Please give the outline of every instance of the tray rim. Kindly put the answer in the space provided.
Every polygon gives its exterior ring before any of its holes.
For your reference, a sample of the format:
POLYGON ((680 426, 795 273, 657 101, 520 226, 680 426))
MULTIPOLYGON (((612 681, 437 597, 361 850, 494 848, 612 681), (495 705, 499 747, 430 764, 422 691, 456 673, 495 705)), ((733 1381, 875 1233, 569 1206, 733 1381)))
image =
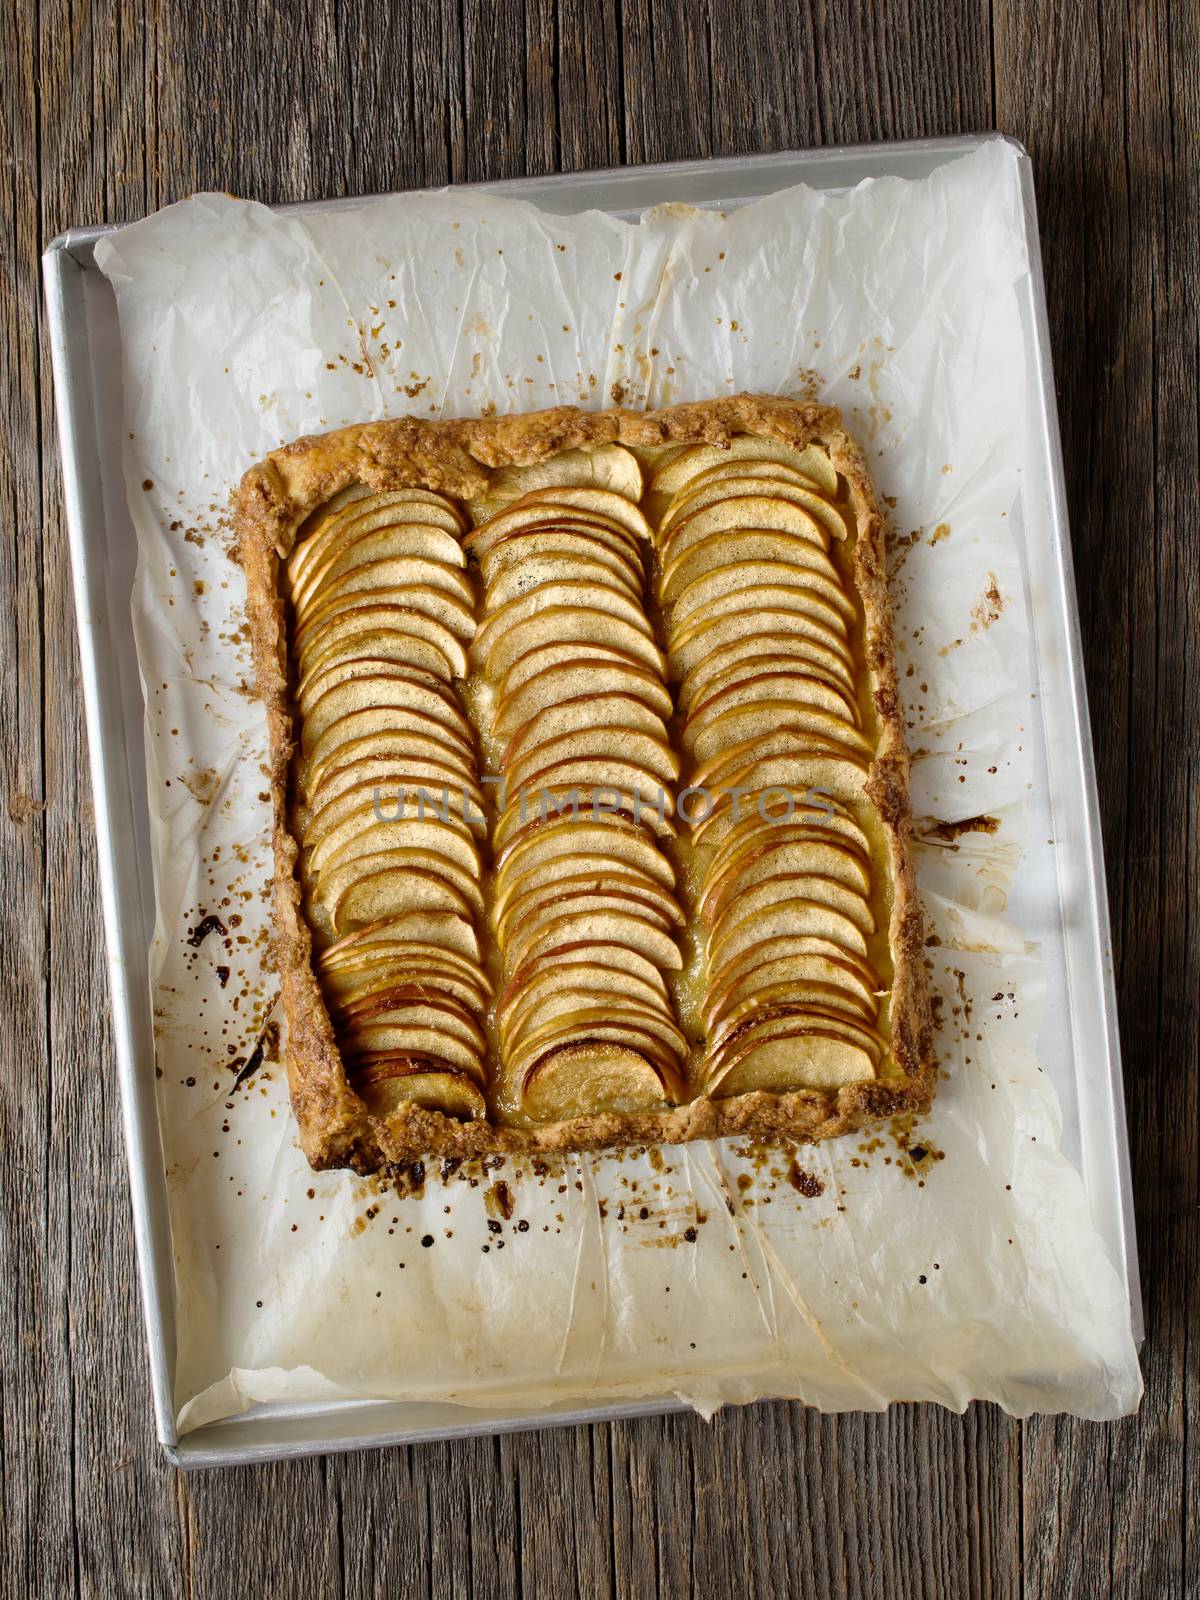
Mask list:
MULTIPOLYGON (((663 1395, 633 1402, 559 1407, 438 1427, 351 1429, 340 1435, 291 1443, 221 1442, 254 1422, 255 1410, 178 1436, 173 1392, 174 1281, 162 1154, 153 1086, 141 1093, 132 1026, 113 833, 114 817, 101 740, 103 714, 94 666, 108 619, 94 617, 88 605, 89 519, 103 519, 103 506, 89 506, 79 446, 91 442, 95 414, 80 393, 67 301, 69 277, 92 272, 95 242, 127 224, 104 223, 67 228, 48 242, 42 260, 69 545, 83 671, 82 680, 97 833, 98 868, 137 1259, 158 1439, 171 1463, 186 1469, 284 1459, 305 1455, 669 1413, 686 1408, 677 1396, 663 1395)), ((628 206, 573 203, 567 210, 637 211, 656 203, 641 192, 657 183, 704 179, 719 188, 752 180, 747 193, 692 202, 700 205, 741 204, 799 182, 830 190, 846 186, 790 169, 846 166, 848 182, 888 176, 890 166, 933 161, 935 168, 991 142, 1005 143, 1018 157, 1030 271, 1031 334, 1038 371, 1038 432, 1045 444, 1065 642, 1064 672, 1070 678, 1073 745, 1080 755, 1083 856, 1112 1110, 1107 1153, 1119 1186, 1119 1220, 1133 1336, 1140 1348, 1144 1334, 1107 885, 1104 866, 1097 779, 1086 688, 1032 165, 1024 146, 1011 136, 991 131, 912 140, 880 141, 519 177, 388 193, 480 192, 527 200, 576 198, 591 188, 613 188, 634 202, 628 206)), ((299 201, 268 208, 283 214, 357 207, 380 194, 299 201)), ((342 1402, 362 1417, 403 1401, 342 1402)))

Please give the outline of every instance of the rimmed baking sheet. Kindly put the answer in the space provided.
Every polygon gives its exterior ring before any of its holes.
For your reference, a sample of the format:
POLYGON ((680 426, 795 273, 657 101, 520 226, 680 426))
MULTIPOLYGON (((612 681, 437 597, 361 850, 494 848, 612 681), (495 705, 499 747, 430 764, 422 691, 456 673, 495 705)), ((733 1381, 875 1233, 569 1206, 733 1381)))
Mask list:
MULTIPOLYGON (((265 1407, 177 1438, 171 1377, 175 1354, 173 1272, 157 1115, 146 953, 154 921, 141 685, 127 625, 136 552, 121 469, 120 349, 112 290, 94 265, 93 248, 103 229, 66 234, 46 252, 46 277, 81 642, 119 1066, 159 1436, 179 1463, 196 1465, 625 1414, 630 1407, 470 1412, 458 1407, 391 1402, 265 1407)), ((1047 987, 1064 1003, 1048 1006, 1038 1047, 1064 1106, 1063 1148, 1082 1172, 1092 1216, 1113 1260, 1122 1264, 1137 1337, 1140 1319, 1106 904, 1038 252, 1031 175, 1021 157, 1025 233, 1031 267, 1019 306, 1030 371, 1030 436, 1023 489, 1049 535, 1027 547, 1026 590, 1039 671, 1037 820, 1030 837, 1055 842, 1039 851, 1035 880, 1051 874, 1058 894, 1014 898, 1011 911, 1042 945, 1047 987)), ((677 200, 726 209, 799 182, 821 189, 841 189, 870 176, 922 177, 978 146, 978 140, 947 140, 529 180, 479 188, 531 200, 542 209, 566 214, 593 206, 626 217, 658 201, 677 200)), ((637 1401, 636 1414, 671 1405, 665 1401, 637 1401)))

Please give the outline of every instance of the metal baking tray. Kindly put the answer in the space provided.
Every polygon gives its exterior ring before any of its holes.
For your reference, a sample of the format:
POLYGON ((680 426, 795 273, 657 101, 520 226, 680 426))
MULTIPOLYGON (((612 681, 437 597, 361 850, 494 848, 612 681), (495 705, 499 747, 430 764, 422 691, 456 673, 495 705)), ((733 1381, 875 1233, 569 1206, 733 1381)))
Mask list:
MULTIPOLYGON (((170 1224, 157 1112, 148 959, 154 912, 141 687, 129 620, 136 550, 121 468, 121 363, 115 297, 94 262, 94 246, 107 227, 83 227, 59 235, 45 251, 43 266, 80 646, 117 1063, 158 1438, 172 1463, 182 1467, 208 1466, 666 1412, 680 1405, 668 1395, 630 1405, 566 1406, 512 1415, 445 1404, 383 1402, 260 1407, 179 1438, 174 1407, 175 1307, 170 1224)), ((1032 929, 1042 939, 1052 1003, 1038 1048, 1064 1104, 1064 1147, 1081 1172, 1097 1228, 1123 1267, 1135 1340, 1143 1333, 1106 887, 1051 363, 1031 163, 1018 145, 1031 274, 1023 290, 1022 319, 1036 390, 1025 494, 1042 497, 1050 539, 1026 552, 1028 599, 1039 664, 1043 779, 1036 789, 1044 813, 1032 836, 1057 842, 1037 865, 1058 883, 1057 916, 1032 929)), ((562 214, 597 208, 627 218, 665 200, 728 209, 798 183, 831 191, 874 177, 921 178, 977 147, 984 136, 961 136, 509 180, 475 186, 562 214)), ((340 199, 284 209, 356 205, 340 199)))

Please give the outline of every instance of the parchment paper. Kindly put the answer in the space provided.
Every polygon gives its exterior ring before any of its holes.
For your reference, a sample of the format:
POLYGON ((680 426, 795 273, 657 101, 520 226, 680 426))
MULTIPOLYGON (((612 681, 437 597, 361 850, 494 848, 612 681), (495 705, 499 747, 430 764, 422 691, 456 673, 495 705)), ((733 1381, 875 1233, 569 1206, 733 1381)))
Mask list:
POLYGON ((921 1399, 1112 1417, 1133 1408, 1142 1388, 1121 1279, 1091 1221, 1080 1177, 1060 1152, 1060 1100, 1034 1049, 1047 997, 1038 949, 1004 915, 1014 874, 1027 870, 1037 700, 1021 554, 1026 378, 1015 288, 1027 272, 1015 157, 999 141, 919 182, 874 180, 841 197, 796 188, 723 217, 669 205, 633 226, 596 213, 556 220, 522 204, 455 190, 284 216, 233 198, 203 194, 109 237, 96 252, 119 297, 127 420, 126 476, 141 555, 132 616, 147 698, 147 781, 156 830, 157 929, 152 954, 162 1129, 169 1174, 178 1294, 177 1403, 184 1432, 258 1401, 380 1397, 514 1407, 676 1393, 707 1414, 723 1403, 784 1394, 830 1410, 921 1399), (742 389, 814 394, 843 407, 893 513, 891 557, 918 816, 946 821, 989 815, 1000 827, 918 847, 941 1020, 942 1086, 926 1122, 792 1153, 719 1145, 411 1174, 407 1196, 344 1173, 312 1174, 296 1146, 281 1067, 250 1055, 269 1013, 265 725, 248 687, 241 576, 229 560, 228 492, 247 465, 288 438, 367 418, 684 400, 742 389))

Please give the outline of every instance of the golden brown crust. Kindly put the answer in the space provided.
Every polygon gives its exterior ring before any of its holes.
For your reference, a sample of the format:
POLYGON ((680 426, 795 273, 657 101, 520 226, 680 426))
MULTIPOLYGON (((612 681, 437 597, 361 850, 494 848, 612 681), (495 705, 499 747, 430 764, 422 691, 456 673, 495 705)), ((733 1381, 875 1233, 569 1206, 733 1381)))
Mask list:
POLYGON ((247 578, 248 614, 257 684, 268 718, 275 868, 274 950, 288 1023, 287 1050, 290 1089, 303 1149, 315 1168, 349 1166, 363 1172, 424 1155, 467 1156, 496 1152, 579 1150, 737 1135, 763 1140, 832 1138, 898 1113, 920 1111, 929 1105, 937 1076, 924 956, 923 920, 911 858, 909 780, 884 561, 883 522, 863 459, 836 409, 747 393, 648 412, 613 410, 593 414, 566 407, 520 416, 429 422, 411 418, 355 426, 292 442, 247 472, 237 496, 238 551, 247 578), (727 1100, 699 1099, 663 1112, 631 1116, 597 1115, 530 1129, 479 1122, 467 1123, 413 1106, 387 1124, 373 1116, 349 1084, 312 963, 312 946, 295 869, 299 849, 288 825, 288 780, 295 738, 288 677, 286 616, 277 572, 305 518, 338 491, 358 481, 378 490, 417 485, 467 499, 483 493, 490 470, 510 464, 527 464, 559 451, 613 442, 639 447, 706 442, 722 444, 738 433, 760 434, 797 447, 820 442, 849 485, 856 514, 855 581, 864 611, 867 658, 882 733, 867 790, 881 816, 891 855, 894 897, 890 937, 894 977, 889 1017, 893 1054, 903 1076, 828 1091, 799 1091, 779 1096, 756 1092, 727 1100))

